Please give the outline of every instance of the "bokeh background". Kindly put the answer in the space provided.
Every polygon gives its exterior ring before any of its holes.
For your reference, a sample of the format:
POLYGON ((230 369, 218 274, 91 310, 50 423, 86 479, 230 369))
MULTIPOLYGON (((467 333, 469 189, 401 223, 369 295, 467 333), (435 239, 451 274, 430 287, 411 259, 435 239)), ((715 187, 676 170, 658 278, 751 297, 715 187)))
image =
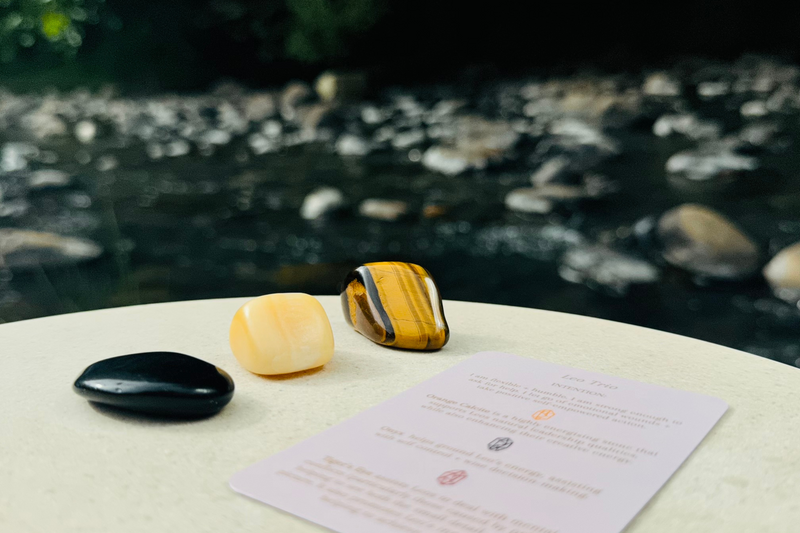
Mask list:
POLYGON ((798 7, 768 2, 576 3, 545 5, 501 0, 482 5, 414 0, 173 0, 0 0, 0 322, 120 305, 289 291, 334 295, 347 270, 369 260, 407 260, 429 268, 446 298, 527 306, 607 318, 709 340, 800 367, 800 227, 798 7))

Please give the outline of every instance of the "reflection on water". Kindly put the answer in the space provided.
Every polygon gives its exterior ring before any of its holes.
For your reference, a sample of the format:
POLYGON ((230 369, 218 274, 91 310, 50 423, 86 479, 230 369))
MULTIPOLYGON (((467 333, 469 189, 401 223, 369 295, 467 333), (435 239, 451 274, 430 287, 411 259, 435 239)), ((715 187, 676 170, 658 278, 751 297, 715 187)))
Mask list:
POLYGON ((350 267, 373 260, 405 260, 422 264, 434 274, 445 298, 527 306, 595 316, 656 328, 716 342, 800 366, 799 313, 792 300, 776 298, 759 273, 739 280, 711 280, 686 267, 667 266, 651 229, 664 211, 687 202, 708 205, 734 221, 759 246, 758 268, 778 251, 800 239, 798 158, 795 151, 800 93, 797 68, 754 59, 729 68, 708 66, 647 76, 512 81, 478 88, 446 87, 389 91, 373 102, 319 103, 308 88, 252 93, 232 86, 206 96, 124 99, 109 93, 35 96, 0 94, 0 320, 8 321, 119 305, 293 291, 332 295, 350 267))

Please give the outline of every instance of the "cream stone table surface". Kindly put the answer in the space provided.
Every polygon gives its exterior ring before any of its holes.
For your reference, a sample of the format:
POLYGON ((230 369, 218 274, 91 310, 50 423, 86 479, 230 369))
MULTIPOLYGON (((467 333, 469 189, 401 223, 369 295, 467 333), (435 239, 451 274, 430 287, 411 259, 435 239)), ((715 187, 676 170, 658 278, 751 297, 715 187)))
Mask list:
POLYGON ((319 527, 236 494, 228 486, 228 478, 236 471, 315 434, 393 396, 480 351, 495 350, 718 397, 727 401, 731 408, 695 452, 626 530, 630 533, 753 532, 799 532, 800 523, 800 370, 738 351, 666 333, 601 320, 537 310, 450 301, 444 304, 452 334, 450 343, 439 353, 414 353, 381 348, 356 333, 345 323, 337 296, 319 297, 332 322, 336 345, 335 358, 322 369, 284 378, 265 378, 250 374, 238 365, 228 348, 228 327, 233 314, 247 299, 228 299, 139 306, 45 318, 0 326, 0 531, 6 533, 43 532, 259 532, 294 533, 320 531, 319 527), (86 366, 105 357, 145 351, 180 351, 196 356, 228 370, 237 385, 233 401, 218 415, 200 422, 149 421, 96 408, 72 392, 71 384, 86 366))

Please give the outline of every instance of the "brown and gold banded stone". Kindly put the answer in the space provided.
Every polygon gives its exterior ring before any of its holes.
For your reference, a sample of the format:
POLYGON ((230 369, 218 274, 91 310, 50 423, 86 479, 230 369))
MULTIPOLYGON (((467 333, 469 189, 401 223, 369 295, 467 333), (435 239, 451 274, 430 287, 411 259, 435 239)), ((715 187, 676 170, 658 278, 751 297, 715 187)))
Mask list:
POLYGON ((415 264, 400 262, 378 262, 363 265, 351 272, 344 281, 341 297, 345 318, 355 330, 378 344, 399 348, 418 350, 434 350, 442 348, 449 341, 449 329, 445 319, 441 297, 433 279, 428 271, 415 264))

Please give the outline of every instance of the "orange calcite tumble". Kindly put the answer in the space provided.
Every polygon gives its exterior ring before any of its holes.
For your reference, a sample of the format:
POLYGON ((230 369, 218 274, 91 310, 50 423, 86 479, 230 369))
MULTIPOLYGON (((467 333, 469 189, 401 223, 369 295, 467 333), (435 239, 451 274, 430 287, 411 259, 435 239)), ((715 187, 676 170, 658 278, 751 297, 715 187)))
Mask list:
POLYGON ((332 359, 334 348, 333 334, 329 320, 320 302, 310 295, 301 293, 282 293, 262 296, 249 301, 236 312, 230 327, 230 344, 232 352, 241 365, 250 372, 265 375, 285 374, 320 367, 332 359))
POLYGON ((449 333, 438 288, 428 271, 415 264, 399 262, 367 263, 351 272, 345 280, 341 296, 345 318, 360 334, 381 345, 414 350, 434 350, 442 348, 448 341, 449 333))

